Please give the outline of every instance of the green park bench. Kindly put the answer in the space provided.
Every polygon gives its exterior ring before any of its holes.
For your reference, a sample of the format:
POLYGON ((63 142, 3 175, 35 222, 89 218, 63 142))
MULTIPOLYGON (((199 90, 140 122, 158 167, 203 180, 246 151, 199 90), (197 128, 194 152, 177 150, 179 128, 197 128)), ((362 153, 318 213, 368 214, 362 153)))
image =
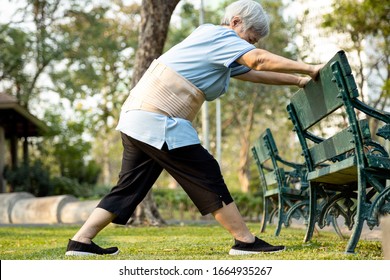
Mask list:
POLYGON ((291 217, 301 218, 306 222, 308 218, 308 210, 309 198, 307 190, 308 183, 302 180, 304 173, 304 166, 287 161, 280 157, 273 137, 271 131, 267 128, 265 132, 260 136, 252 148, 252 154, 259 172, 260 181, 262 189, 263 201, 263 208, 260 232, 264 232, 266 228, 267 223, 271 223, 277 216, 277 223, 274 235, 279 236, 283 223, 286 227, 290 225, 291 217))
POLYGON ((359 93, 351 69, 344 51, 339 51, 321 70, 317 80, 312 80, 302 89, 295 93, 287 107, 288 112, 301 146, 307 170, 310 194, 309 218, 305 241, 311 240, 316 222, 321 229, 325 224, 329 214, 337 217, 342 216, 351 233, 346 249, 346 253, 354 253, 362 231, 365 220, 370 229, 379 225, 379 216, 390 212, 390 188, 389 184, 390 174, 390 161, 388 153, 382 145, 373 140, 369 119, 378 119, 383 126, 377 131, 373 131, 377 136, 378 141, 385 143, 389 140, 390 134, 389 128, 390 118, 390 113, 377 110, 367 105, 358 99, 359 93), (318 209, 318 199, 324 199, 328 201, 318 209))
MULTIPOLYGON (((257 140, 251 149, 258 171, 263 199, 263 207, 260 232, 264 232, 267 224, 277 220, 275 232, 275 236, 279 236, 283 223, 286 227, 290 226, 292 219, 300 220, 306 226, 309 213, 309 199, 308 184, 306 180, 306 169, 304 165, 292 162, 282 158, 279 153, 271 131, 268 127, 264 132, 257 140)), ((336 232, 342 237, 341 233, 335 219, 327 221, 327 224, 332 224, 336 232)))

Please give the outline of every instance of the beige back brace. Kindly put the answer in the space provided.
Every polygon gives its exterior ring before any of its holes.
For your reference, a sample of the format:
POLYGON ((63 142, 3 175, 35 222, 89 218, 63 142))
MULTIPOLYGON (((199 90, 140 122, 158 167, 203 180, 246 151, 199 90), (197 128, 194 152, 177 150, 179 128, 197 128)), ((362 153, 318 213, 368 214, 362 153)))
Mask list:
POLYGON ((135 87, 131 91, 129 96, 122 107, 122 111, 141 110, 158 113, 168 116, 181 118, 193 121, 196 115, 200 109, 205 99, 204 93, 191 83, 172 69, 156 60, 155 59, 135 87))

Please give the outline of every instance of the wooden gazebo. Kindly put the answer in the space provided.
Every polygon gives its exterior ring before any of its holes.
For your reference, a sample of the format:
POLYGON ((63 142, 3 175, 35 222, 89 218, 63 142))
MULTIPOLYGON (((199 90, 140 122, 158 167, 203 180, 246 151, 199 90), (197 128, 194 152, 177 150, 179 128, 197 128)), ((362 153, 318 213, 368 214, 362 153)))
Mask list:
POLYGON ((48 129, 44 123, 30 113, 28 111, 25 107, 21 106, 16 98, 4 93, 0 93, 0 192, 5 192, 5 186, 3 174, 6 160, 6 152, 7 140, 9 143, 10 167, 15 169, 18 165, 18 141, 23 140, 23 161, 28 163, 28 137, 33 137, 42 136, 44 132, 48 129))

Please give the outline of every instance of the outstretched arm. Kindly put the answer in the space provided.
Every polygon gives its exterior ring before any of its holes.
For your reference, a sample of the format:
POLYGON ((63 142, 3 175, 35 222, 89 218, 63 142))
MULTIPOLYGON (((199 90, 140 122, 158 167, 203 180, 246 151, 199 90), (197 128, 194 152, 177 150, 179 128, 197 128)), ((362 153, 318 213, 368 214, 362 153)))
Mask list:
POLYGON ((244 81, 250 81, 250 82, 267 84, 274 85, 295 85, 299 87, 304 87, 310 79, 309 77, 298 76, 290 74, 280 73, 268 71, 262 71, 250 70, 249 72, 239 75, 232 77, 244 81))
POLYGON ((267 75, 256 73, 259 71, 265 71, 269 72, 303 74, 308 75, 313 79, 315 79, 323 65, 312 65, 297 61, 292 60, 272 53, 262 49, 255 49, 248 52, 239 58, 237 62, 254 70, 242 75, 236 77, 249 81, 284 85, 289 84, 301 86, 307 83, 308 79, 292 75, 282 75, 277 77, 276 73, 267 75), (247 75, 247 77, 241 77, 247 75))

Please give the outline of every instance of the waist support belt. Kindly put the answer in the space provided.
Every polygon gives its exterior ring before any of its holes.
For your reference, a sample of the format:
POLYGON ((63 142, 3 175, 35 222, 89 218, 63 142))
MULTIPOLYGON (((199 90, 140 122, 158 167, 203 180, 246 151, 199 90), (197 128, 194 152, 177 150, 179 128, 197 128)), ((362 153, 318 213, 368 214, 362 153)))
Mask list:
POLYGON ((168 116, 182 118, 191 121, 195 118, 205 99, 204 93, 183 77, 165 65, 155 59, 135 87, 131 91, 129 96, 121 108, 125 111, 136 110, 141 110, 158 113, 168 116))

